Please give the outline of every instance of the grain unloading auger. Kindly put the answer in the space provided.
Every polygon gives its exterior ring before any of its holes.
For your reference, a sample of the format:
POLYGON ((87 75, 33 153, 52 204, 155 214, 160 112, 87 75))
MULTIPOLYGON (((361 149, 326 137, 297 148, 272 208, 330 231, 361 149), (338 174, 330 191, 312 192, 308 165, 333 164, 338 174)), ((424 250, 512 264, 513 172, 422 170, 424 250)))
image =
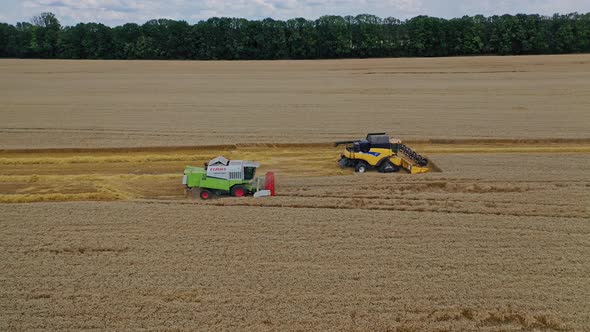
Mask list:
POLYGON ((340 168, 353 167, 356 172, 362 173, 372 168, 376 169, 380 172, 385 173, 397 172, 401 169, 405 169, 412 174, 424 173, 430 171, 429 161, 397 139, 390 139, 389 135, 385 133, 369 133, 365 139, 350 141, 343 141, 335 142, 335 146, 346 145, 345 151, 341 155, 339 162, 340 168))
POLYGON ((187 194, 198 194, 204 200, 209 199, 214 196, 225 196, 229 195, 239 197, 250 195, 257 197, 275 196, 275 188, 274 173, 270 172, 266 173, 263 177, 255 177, 256 170, 260 165, 256 162, 240 160, 229 160, 221 156, 219 156, 206 163, 204 167, 199 167, 187 166, 184 171, 183 183, 185 186, 187 194))

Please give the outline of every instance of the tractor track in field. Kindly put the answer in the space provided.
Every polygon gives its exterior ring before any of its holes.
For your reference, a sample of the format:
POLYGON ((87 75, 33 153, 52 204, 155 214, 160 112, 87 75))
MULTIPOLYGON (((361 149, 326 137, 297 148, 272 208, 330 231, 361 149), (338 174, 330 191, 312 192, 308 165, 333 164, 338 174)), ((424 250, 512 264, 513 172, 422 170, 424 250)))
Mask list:
MULTIPOLYGON (((543 152, 543 148, 547 149, 563 147, 565 152, 571 151, 578 152, 575 148, 590 150, 590 138, 576 138, 510 139, 506 138, 488 139, 477 138, 469 139, 414 139, 404 140, 404 144, 411 146, 428 146, 432 152, 445 153, 470 148, 466 151, 477 152, 477 146, 483 151, 487 148, 496 148, 495 153, 508 153, 514 151, 523 152, 519 149, 526 150, 527 146, 533 152, 543 152), (540 148, 534 151, 533 147, 540 148)), ((254 143, 220 144, 212 145, 186 145, 122 147, 92 148, 58 148, 0 149, 0 153, 5 154, 55 153, 116 153, 139 152, 161 152, 172 153, 176 151, 189 151, 232 150, 254 148, 329 148, 333 147, 333 142, 299 143, 273 143, 262 142, 254 143)), ((144 132, 140 130, 123 130, 133 132, 144 132)), ((13 130, 13 128, 5 128, 0 130, 13 130)), ((98 131, 110 131, 110 129, 102 129, 98 131)), ((70 129, 75 131, 81 129, 70 129)))
POLYGON ((574 207, 579 207, 579 205, 572 203, 551 203, 525 202, 493 200, 469 200, 465 199, 439 198, 421 198, 417 197, 413 198, 405 196, 391 196, 367 195, 355 195, 354 197, 343 195, 332 195, 328 194, 324 195, 310 195, 294 193, 292 194, 287 193, 283 194, 278 194, 277 197, 291 197, 314 198, 325 198, 348 199, 354 198, 355 199, 387 200, 404 201, 414 201, 437 202, 471 203, 496 204, 516 204, 521 205, 544 206, 554 206, 561 207, 565 206, 574 207))
POLYGON ((577 219, 583 219, 590 218, 589 214, 581 215, 548 214, 536 213, 526 213, 520 212, 508 213, 499 211, 495 212, 472 211, 464 210, 454 210, 442 208, 410 208, 397 204, 397 202, 393 202, 388 206, 381 206, 361 207, 353 204, 329 205, 310 205, 290 203, 272 203, 266 202, 259 204, 248 202, 211 202, 203 203, 153 200, 151 201, 137 201, 146 204, 197 204, 209 206, 226 207, 244 207, 293 209, 342 210, 380 211, 401 212, 411 212, 466 215, 482 215, 495 216, 518 217, 535 217, 554 218, 577 219))

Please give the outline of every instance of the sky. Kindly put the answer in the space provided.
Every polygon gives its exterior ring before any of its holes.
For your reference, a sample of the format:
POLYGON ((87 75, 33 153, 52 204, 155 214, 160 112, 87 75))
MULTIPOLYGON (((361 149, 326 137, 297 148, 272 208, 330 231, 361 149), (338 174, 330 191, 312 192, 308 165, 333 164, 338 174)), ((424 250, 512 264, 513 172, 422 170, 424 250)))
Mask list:
POLYGON ((13 24, 22 21, 30 21, 30 17, 43 12, 54 12, 63 25, 71 25, 80 22, 99 22, 111 26, 123 24, 128 22, 143 23, 150 19, 165 18, 183 20, 193 23, 215 16, 238 17, 250 19, 261 19, 269 17, 276 19, 286 19, 300 17, 315 19, 323 15, 345 15, 372 14, 382 17, 393 17, 404 19, 420 15, 425 15, 448 18, 479 14, 488 15, 500 14, 535 13, 547 15, 576 12, 585 13, 590 12, 590 0, 232 0, 169 0, 165 1, 147 0, 0 0, 0 21, 13 24))

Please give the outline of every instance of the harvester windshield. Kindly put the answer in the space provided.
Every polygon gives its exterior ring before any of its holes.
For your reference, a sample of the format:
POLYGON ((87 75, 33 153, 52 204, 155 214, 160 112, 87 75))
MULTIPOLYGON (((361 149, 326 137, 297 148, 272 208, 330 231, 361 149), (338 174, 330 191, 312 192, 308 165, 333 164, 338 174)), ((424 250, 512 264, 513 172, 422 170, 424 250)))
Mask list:
POLYGON ((256 171, 256 167, 249 167, 245 166, 244 169, 244 180, 251 180, 254 178, 256 171))

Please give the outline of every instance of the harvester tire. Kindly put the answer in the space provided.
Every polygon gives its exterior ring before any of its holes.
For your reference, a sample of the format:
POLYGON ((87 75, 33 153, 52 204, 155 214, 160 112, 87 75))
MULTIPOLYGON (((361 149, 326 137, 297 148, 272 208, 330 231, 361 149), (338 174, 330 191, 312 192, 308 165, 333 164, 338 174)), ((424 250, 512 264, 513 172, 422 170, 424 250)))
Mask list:
POLYGON ((355 172, 359 173, 363 173, 367 171, 369 166, 368 165, 367 163, 363 161, 359 161, 355 167, 355 172))
POLYGON ((391 173, 399 171, 399 168, 392 163, 392 162, 388 160, 384 160, 386 161, 383 161, 379 168, 379 172, 384 173, 391 173))
POLYGON ((247 190, 244 186, 238 185, 231 187, 231 195, 235 197, 242 197, 246 195, 247 191, 247 190))
POLYGON ((345 157, 343 157, 338 161, 339 167, 343 169, 349 166, 349 159, 345 157))
POLYGON ((212 192, 206 189, 204 189, 200 191, 200 195, 199 193, 201 199, 206 200, 210 199, 212 196, 213 195, 212 192))

